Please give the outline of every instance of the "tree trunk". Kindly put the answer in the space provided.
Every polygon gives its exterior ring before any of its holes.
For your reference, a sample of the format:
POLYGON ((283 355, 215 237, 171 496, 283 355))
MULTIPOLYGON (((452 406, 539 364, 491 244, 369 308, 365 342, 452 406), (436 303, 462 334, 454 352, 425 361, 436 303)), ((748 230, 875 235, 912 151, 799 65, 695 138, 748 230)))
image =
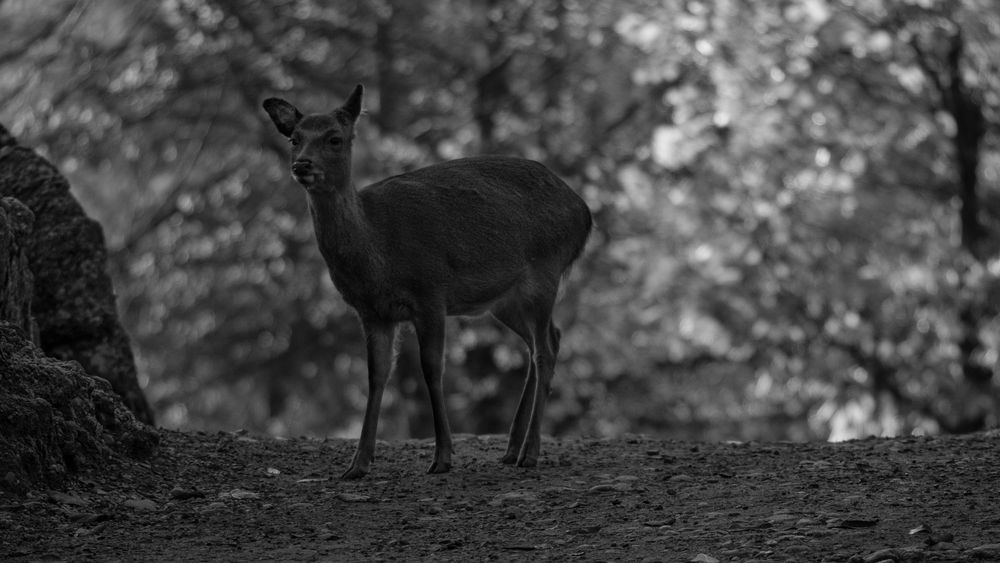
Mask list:
MULTIPOLYGON (((945 98, 947 108, 955 121, 955 132, 952 140, 958 169, 959 193, 961 204, 960 216, 962 245, 975 262, 981 265, 985 262, 985 231, 981 222, 980 211, 981 203, 978 191, 978 175, 982 143, 987 131, 982 103, 963 81, 960 65, 965 42, 959 32, 952 36, 947 59, 949 75, 948 94, 945 98)), ((981 363, 982 345, 979 335, 982 308, 975 297, 962 305, 959 316, 963 334, 959 343, 963 376, 970 385, 979 392, 988 393, 993 369, 981 363)), ((981 413, 968 413, 972 419, 986 419, 981 413)))

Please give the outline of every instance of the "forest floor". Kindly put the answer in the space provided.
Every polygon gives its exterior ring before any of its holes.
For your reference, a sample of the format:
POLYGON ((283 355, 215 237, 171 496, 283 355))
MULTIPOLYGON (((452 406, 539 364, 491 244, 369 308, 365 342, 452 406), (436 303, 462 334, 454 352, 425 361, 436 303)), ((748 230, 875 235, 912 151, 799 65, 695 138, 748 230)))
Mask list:
POLYGON ((413 561, 551 560, 562 561, 847 561, 1000 561, 1000 431, 955 437, 872 439, 842 443, 704 443, 661 441, 643 438, 545 440, 540 467, 526 470, 498 463, 506 442, 499 436, 457 436, 455 465, 449 474, 425 475, 433 448, 432 441, 380 442, 371 474, 356 482, 337 478, 352 457, 353 441, 261 438, 239 433, 187 433, 163 431, 160 452, 146 463, 110 466, 83 474, 62 491, 44 491, 24 497, 0 497, 0 561, 413 561))

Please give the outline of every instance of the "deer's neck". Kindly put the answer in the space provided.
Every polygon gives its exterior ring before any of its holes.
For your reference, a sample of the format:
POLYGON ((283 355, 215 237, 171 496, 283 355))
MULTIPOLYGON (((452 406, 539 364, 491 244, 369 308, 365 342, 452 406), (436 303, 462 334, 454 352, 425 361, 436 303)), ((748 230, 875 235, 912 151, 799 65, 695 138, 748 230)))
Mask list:
POLYGON ((356 276, 369 277, 375 274, 378 267, 374 236, 370 224, 364 214, 359 195, 352 186, 346 187, 329 192, 310 192, 308 198, 318 244, 321 252, 329 267, 336 283, 348 277, 356 276))

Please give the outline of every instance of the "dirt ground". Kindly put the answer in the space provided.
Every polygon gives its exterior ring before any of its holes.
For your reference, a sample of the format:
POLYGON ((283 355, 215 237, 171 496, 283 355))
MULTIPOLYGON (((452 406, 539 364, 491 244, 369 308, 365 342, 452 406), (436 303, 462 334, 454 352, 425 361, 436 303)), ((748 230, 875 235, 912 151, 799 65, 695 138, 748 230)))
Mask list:
POLYGON ((455 466, 449 474, 425 475, 433 448, 432 441, 380 443, 372 473, 360 481, 338 480, 353 451, 353 441, 260 438, 238 433, 205 434, 163 431, 161 452, 148 463, 112 466, 82 475, 63 491, 46 491, 26 497, 0 497, 0 561, 413 561, 551 560, 566 561, 1000 561, 1000 431, 955 437, 875 439, 836 444, 667 442, 635 437, 607 440, 574 439, 544 442, 541 466, 530 470, 498 464, 506 442, 499 436, 457 436, 455 466))

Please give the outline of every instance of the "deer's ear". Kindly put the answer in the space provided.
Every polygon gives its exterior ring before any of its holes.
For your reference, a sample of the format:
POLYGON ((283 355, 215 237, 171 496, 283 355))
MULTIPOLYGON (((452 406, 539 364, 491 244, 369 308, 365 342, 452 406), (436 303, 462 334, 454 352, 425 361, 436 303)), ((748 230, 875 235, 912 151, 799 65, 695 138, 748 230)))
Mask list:
POLYGON ((356 120, 360 114, 362 109, 362 101, 364 90, 362 85, 358 84, 355 88, 342 107, 342 109, 348 113, 352 120, 356 120))
POLYGON ((302 119, 303 114, 289 102, 279 98, 268 98, 263 103, 263 107, 268 114, 280 133, 286 137, 290 136, 298 123, 302 119))

